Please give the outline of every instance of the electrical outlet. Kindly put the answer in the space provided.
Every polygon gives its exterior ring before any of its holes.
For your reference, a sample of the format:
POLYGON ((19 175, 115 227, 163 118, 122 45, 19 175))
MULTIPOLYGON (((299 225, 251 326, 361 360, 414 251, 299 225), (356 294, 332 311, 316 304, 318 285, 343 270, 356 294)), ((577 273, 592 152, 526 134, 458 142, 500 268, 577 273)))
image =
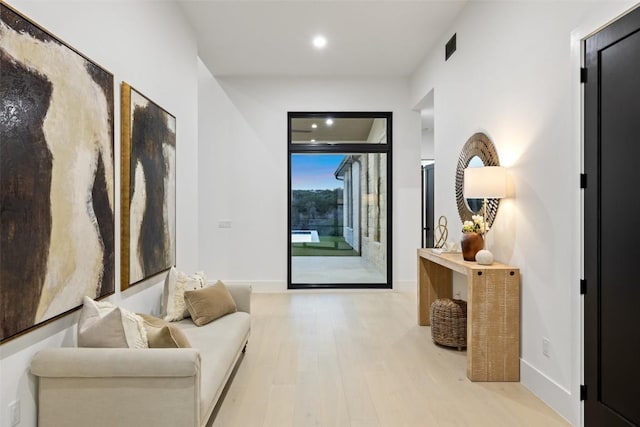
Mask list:
POLYGON ((10 419, 11 423, 10 426, 12 427, 16 426, 20 423, 21 413, 20 404, 20 400, 17 400, 10 403, 9 406, 10 419))
POLYGON ((232 222, 228 220, 218 221, 218 228, 231 228, 232 226, 232 222))
POLYGON ((542 352, 544 356, 549 357, 550 357, 550 341, 548 338, 544 337, 543 336, 542 345, 542 352))
POLYGON ((455 296, 454 294, 455 299, 461 299, 461 293, 460 291, 456 291, 455 296))

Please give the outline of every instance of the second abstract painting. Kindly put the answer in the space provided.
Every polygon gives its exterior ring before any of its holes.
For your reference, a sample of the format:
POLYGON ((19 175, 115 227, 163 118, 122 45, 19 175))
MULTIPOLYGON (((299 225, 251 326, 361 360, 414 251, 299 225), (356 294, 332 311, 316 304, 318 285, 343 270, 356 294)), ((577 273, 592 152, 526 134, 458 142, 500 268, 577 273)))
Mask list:
POLYGON ((174 266, 176 255, 176 223, 175 219, 176 199, 176 118, 127 84, 122 83, 122 163, 121 179, 122 183, 121 236, 121 290, 174 266))

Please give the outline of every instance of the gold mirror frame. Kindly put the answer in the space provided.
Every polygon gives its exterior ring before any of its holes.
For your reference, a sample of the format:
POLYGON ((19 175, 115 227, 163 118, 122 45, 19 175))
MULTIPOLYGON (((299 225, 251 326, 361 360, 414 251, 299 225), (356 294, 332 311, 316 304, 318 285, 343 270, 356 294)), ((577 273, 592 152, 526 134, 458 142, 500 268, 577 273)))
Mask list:
MULTIPOLYGON (((500 166, 498 155, 495 147, 486 134, 482 133, 474 133, 467 141, 463 147, 459 158, 456 171, 455 186, 456 201, 459 215, 462 222, 472 220, 472 215, 477 214, 469 209, 464 197, 464 170, 468 167, 469 163, 474 156, 478 156, 481 160, 484 166, 500 166)), ((487 199, 487 216, 485 220, 489 229, 490 229, 497 214, 500 199, 487 199)))

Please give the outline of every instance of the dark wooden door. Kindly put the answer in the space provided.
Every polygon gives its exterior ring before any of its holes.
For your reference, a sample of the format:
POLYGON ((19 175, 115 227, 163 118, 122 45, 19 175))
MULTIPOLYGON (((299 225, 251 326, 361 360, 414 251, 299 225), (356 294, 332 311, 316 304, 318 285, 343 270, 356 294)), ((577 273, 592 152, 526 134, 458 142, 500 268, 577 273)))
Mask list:
POLYGON ((585 41, 585 61, 586 69, 584 125, 585 129, 584 150, 586 181, 584 197, 584 268, 587 288, 584 301, 585 367, 584 374, 587 394, 585 402, 585 426, 640 426, 640 282, 640 127, 640 9, 636 9, 585 41))
POLYGON ((422 248, 428 248, 433 247, 434 243, 434 164, 422 166, 422 225, 423 229, 422 238, 422 248))

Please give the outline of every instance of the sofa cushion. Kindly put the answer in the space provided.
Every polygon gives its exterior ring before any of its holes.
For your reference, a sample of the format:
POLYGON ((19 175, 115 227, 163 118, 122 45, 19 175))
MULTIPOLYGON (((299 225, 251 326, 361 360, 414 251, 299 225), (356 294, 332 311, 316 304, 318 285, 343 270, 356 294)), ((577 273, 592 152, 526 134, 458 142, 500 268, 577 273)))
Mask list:
POLYGON ((97 302, 85 295, 78 323, 77 334, 78 347, 138 348, 147 348, 148 346, 142 318, 134 313, 116 306, 109 302, 97 302))
POLYGON ((149 348, 190 348, 191 346, 187 338, 184 334, 179 326, 177 325, 151 315, 139 313, 139 314, 143 319, 149 348))
POLYGON ((220 280, 212 286, 200 290, 190 291, 186 291, 184 294, 185 303, 193 321, 197 326, 202 326, 227 314, 233 313, 237 311, 236 305, 232 297, 224 284, 220 280))
POLYGON ((163 319, 167 321, 179 321, 189 316, 184 299, 184 292, 190 290, 203 289, 206 285, 206 279, 203 272, 195 273, 192 277, 187 274, 172 267, 169 271, 165 280, 163 293, 161 310, 163 319))

